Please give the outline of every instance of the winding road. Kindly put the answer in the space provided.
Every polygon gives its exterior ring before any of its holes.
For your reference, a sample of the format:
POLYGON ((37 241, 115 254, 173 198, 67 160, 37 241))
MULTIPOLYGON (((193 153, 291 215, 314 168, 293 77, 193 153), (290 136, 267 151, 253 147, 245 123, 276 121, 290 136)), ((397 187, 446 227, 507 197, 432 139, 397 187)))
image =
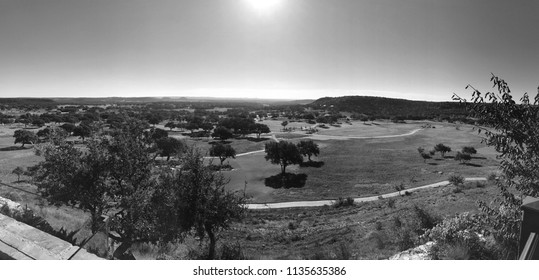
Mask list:
MULTIPOLYGON (((284 202, 272 203, 250 204, 246 204, 247 208, 255 210, 266 209, 274 209, 302 207, 318 207, 326 205, 330 205, 336 201, 334 200, 319 200, 315 201, 300 201, 284 202)), ((411 193, 423 189, 432 188, 449 185, 449 181, 445 180, 447 181, 443 181, 431 184, 408 189, 404 190, 401 192, 394 192, 381 195, 367 197, 363 197, 355 198, 353 201, 357 203, 362 202, 375 201, 384 198, 394 197, 399 196, 406 191, 411 193)), ((488 178, 480 177, 473 177, 469 178, 465 178, 465 181, 486 181, 488 178)))

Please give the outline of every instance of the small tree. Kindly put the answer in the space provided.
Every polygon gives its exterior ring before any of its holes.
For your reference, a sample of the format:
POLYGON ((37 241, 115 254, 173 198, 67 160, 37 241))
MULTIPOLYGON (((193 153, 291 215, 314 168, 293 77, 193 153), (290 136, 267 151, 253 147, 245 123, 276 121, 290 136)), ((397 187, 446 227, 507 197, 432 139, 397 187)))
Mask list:
POLYGON ((255 123, 254 125, 253 123, 251 130, 255 133, 257 134, 257 138, 260 138, 260 135, 263 133, 270 133, 270 130, 268 126, 264 124, 259 123, 255 123))
POLYGON ((280 124, 283 126, 283 131, 285 129, 289 122, 288 121, 284 121, 280 124))
POLYGON ((466 153, 457 152, 457 154, 454 159, 460 161, 462 163, 466 163, 472 159, 470 158, 472 158, 470 154, 466 153))
POLYGON ((15 168, 12 172, 12 173, 17 175, 17 177, 18 175, 17 182, 20 182, 20 176, 24 174, 25 174, 25 173, 24 169, 19 166, 15 168))
POLYGON ((293 164, 299 164, 303 162, 303 158, 299 150, 295 144, 285 141, 278 142, 274 142, 266 143, 265 148, 266 155, 265 159, 273 164, 279 164, 281 167, 281 174, 284 175, 286 174, 286 166, 293 164))
POLYGON ((73 136, 77 136, 81 138, 84 143, 85 139, 85 138, 90 137, 92 133, 92 130, 89 125, 83 124, 82 124, 78 126, 73 130, 73 136))
POLYGON ((215 128, 213 133, 210 135, 215 138, 219 138, 221 141, 225 141, 225 140, 233 137, 233 135, 232 131, 222 126, 220 126, 215 128))
POLYGON ((38 138, 34 132, 23 129, 22 129, 14 131, 14 136, 15 140, 14 144, 21 143, 22 143, 21 149, 26 144, 33 144, 37 142, 38 138))
POLYGON ((299 150, 301 154, 308 157, 309 163, 311 160, 311 155, 318 156, 320 152, 318 145, 311 140, 301 140, 297 145, 299 150))
POLYGON ((232 145, 225 145, 221 143, 217 143, 210 148, 209 152, 211 157, 219 157, 220 161, 220 165, 222 166, 223 162, 228 158, 235 158, 236 155, 236 151, 230 146, 232 145))
POLYGON ((166 161, 169 161, 170 157, 174 155, 177 155, 182 152, 185 148, 185 144, 181 141, 175 138, 171 137, 166 137, 156 140, 156 142, 158 151, 159 149, 158 154, 163 157, 167 157, 166 161))
POLYGON ((463 177, 460 175, 451 175, 448 180, 450 183, 456 186, 460 186, 460 185, 464 184, 464 177, 463 177))
POLYGON ((470 154, 470 155, 478 153, 477 152, 477 151, 474 147, 468 146, 466 146, 462 148, 462 153, 470 154))
POLYGON ((425 152, 424 148, 420 147, 418 147, 417 150, 420 155, 424 160, 424 162, 425 164, 427 159, 431 159, 432 158, 431 154, 425 152))
POLYGON ((435 151, 441 153, 442 157, 445 157, 445 153, 450 152, 451 152, 451 148, 441 143, 438 143, 434 148, 435 151))
POLYGON ((35 119, 34 120, 33 118, 32 123, 34 126, 41 127, 45 125, 45 121, 41 120, 43 119, 37 118, 35 119))

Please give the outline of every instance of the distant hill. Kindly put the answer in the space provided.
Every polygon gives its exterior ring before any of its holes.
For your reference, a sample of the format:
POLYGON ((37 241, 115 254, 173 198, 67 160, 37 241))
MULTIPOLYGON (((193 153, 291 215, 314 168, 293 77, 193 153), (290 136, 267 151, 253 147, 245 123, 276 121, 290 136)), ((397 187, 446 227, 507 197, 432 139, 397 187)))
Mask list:
POLYGON ((342 97, 327 97, 321 98, 307 105, 315 109, 323 109, 331 111, 336 111, 363 114, 370 116, 384 117, 400 117, 408 119, 433 118, 438 117, 463 117, 467 115, 465 105, 457 102, 441 102, 415 101, 403 99, 386 98, 382 97, 358 96, 344 96, 342 97))

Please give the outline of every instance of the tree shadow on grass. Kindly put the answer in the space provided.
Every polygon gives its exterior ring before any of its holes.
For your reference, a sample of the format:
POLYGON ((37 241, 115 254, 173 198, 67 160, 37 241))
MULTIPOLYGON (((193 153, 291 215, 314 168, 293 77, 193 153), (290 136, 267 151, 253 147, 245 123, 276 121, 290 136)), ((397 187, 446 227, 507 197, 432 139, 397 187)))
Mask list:
POLYGON ((312 167, 319 168, 325 165, 323 161, 308 161, 306 162, 300 163, 300 167, 312 167))
POLYGON ((291 188, 301 188, 305 186, 307 178, 307 174, 297 174, 287 173, 283 175, 279 174, 265 178, 264 183, 267 186, 275 189, 284 188, 286 189, 291 188))
POLYGON ((27 146, 26 147, 16 146, 12 146, 8 147, 0 148, 0 151, 11 151, 22 150, 31 149, 31 147, 27 146))
POLYGON ((430 162, 427 164, 432 165, 438 165, 438 163, 430 162))
POLYGON ((268 140, 270 140, 270 138, 264 137, 256 138, 258 137, 245 137, 241 138, 237 138, 239 139, 243 139, 253 142, 260 142, 268 140))
POLYGON ((474 167, 482 167, 482 165, 473 163, 466 163, 466 165, 474 167))
POLYGON ((232 143, 232 141, 228 141, 224 140, 226 141, 218 140, 211 140, 213 141, 209 141, 208 144, 213 145, 217 144, 221 143, 219 144, 224 144, 224 145, 232 143))
POLYGON ((488 159, 486 157, 476 156, 477 157, 472 156, 472 159, 488 159))

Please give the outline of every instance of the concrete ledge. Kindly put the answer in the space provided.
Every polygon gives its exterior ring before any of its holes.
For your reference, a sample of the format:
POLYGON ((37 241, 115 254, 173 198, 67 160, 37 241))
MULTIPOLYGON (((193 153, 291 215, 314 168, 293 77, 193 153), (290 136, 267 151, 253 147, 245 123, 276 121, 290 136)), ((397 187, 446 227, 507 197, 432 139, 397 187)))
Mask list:
MULTIPOLYGON (((79 248, 63 240, 6 216, 0 214, 0 259, 42 260, 65 260, 71 257, 79 248)), ((88 253, 85 249, 81 249, 72 259, 83 260, 103 260, 93 254, 88 253)))

